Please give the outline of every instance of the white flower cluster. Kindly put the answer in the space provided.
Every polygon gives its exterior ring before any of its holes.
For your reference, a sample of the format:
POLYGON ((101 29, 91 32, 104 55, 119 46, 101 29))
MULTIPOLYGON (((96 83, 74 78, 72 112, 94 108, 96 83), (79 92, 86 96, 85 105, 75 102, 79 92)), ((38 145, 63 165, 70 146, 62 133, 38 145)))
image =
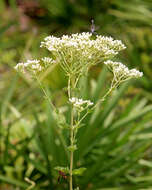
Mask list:
POLYGON ((129 70, 127 66, 126 68, 126 66, 119 62, 114 62, 110 60, 106 61, 103 63, 108 66, 108 67, 113 73, 116 81, 123 81, 127 80, 131 78, 138 78, 143 76, 143 73, 138 71, 139 70, 133 69, 129 70))
POLYGON ((55 62, 52 58, 46 57, 45 57, 40 60, 34 59, 36 60, 27 60, 27 62, 23 63, 18 63, 14 68, 19 71, 24 73, 25 71, 29 71, 31 73, 37 73, 43 70, 49 66, 50 65, 55 63, 55 62))
POLYGON ((72 36, 66 35, 61 36, 63 37, 58 38, 53 36, 49 36, 44 39, 44 42, 41 42, 41 46, 39 47, 46 47, 56 58, 67 73, 80 73, 83 69, 81 68, 85 68, 87 69, 92 65, 94 65, 98 63, 101 63, 103 60, 108 59, 116 55, 117 53, 125 48, 124 44, 120 41, 119 40, 115 40, 111 37, 106 37, 98 35, 94 38, 91 33, 86 32, 88 33, 82 32, 84 33, 78 33, 70 35, 72 36))
POLYGON ((74 107, 80 111, 82 111, 90 106, 94 105, 93 104, 90 100, 86 100, 75 98, 77 97, 73 97, 69 99, 69 101, 74 107))
POLYGON ((34 72, 38 72, 42 70, 42 67, 39 60, 35 59, 36 60, 27 60, 27 62, 23 63, 18 63, 15 67, 15 69, 19 71, 24 72, 27 70, 32 70, 34 72))
MULTIPOLYGON (((75 48, 76 51, 85 50, 87 54, 87 51, 91 48, 93 48, 97 50, 102 52, 102 51, 107 53, 108 55, 107 51, 111 51, 110 55, 111 54, 117 54, 117 52, 123 49, 125 49, 125 47, 120 40, 115 40, 111 37, 106 37, 98 35, 97 34, 96 39, 91 39, 92 33, 88 33, 82 32, 84 33, 76 34, 72 34, 71 36, 65 35, 64 35, 60 38, 55 37, 53 36, 49 36, 44 39, 44 42, 41 42, 41 47, 43 47, 43 46, 48 48, 48 50, 57 52, 65 48, 75 48)), ((89 52, 90 54, 90 51, 89 52)))

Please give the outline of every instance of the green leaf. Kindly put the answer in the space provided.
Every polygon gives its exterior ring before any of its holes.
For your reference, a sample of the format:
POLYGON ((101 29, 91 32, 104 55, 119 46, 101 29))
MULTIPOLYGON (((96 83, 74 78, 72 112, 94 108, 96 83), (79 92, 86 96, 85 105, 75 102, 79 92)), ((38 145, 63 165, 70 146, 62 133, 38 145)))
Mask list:
POLYGON ((14 185, 18 187, 27 188, 28 188, 29 185, 26 183, 22 181, 8 177, 5 176, 0 174, 0 180, 6 183, 14 185))
POLYGON ((152 105, 148 105, 150 106, 147 106, 141 110, 141 111, 131 115, 125 118, 121 119, 116 122, 111 126, 112 130, 113 130, 121 126, 127 125, 131 122, 135 121, 136 119, 140 118, 144 115, 149 112, 152 112, 152 105))
POLYGON ((84 99, 89 99, 89 92, 88 81, 88 77, 86 76, 82 76, 80 79, 79 83, 80 93, 81 97, 84 99))
POLYGON ((101 94, 102 90, 103 89, 106 78, 107 72, 107 68, 105 65, 100 73, 100 75, 99 75, 95 90, 95 91, 93 95, 93 103, 95 100, 95 103, 101 94))
POLYGON ((55 170, 64 172, 65 174, 69 174, 69 168, 67 167, 62 167, 58 166, 54 168, 55 170))
POLYGON ((10 102, 15 90, 17 86, 18 75, 14 76, 14 77, 11 82, 6 94, 5 95, 3 99, 3 102, 1 110, 1 117, 4 118, 6 117, 7 109, 8 109, 8 105, 10 102))
POLYGON ((146 166, 150 168, 152 168, 152 162, 151 162, 147 160, 141 159, 140 161, 139 159, 139 164, 146 166))
POLYGON ((77 168, 79 169, 74 169, 72 172, 73 175, 82 175, 83 173, 86 169, 87 168, 77 168))
POLYGON ((72 152, 75 152, 73 151, 77 150, 77 146, 75 145, 71 145, 73 146, 68 146, 68 150, 72 152))

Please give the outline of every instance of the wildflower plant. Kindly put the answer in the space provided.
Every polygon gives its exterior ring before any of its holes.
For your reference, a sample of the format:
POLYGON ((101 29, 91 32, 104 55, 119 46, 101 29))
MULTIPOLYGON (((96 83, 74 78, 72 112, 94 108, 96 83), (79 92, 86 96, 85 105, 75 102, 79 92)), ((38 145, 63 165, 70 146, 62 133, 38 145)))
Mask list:
MULTIPOLYGON (((80 34, 64 35, 60 37, 49 36, 45 38, 40 47, 44 47, 50 51, 50 57, 46 57, 39 60, 29 60, 25 63, 18 63, 15 67, 15 69, 23 73, 28 72, 37 80, 45 95, 49 100, 50 104, 53 109, 57 119, 59 125, 64 126, 69 132, 69 140, 70 144, 67 147, 69 158, 69 166, 65 167, 61 166, 57 166, 56 169, 65 173, 69 175, 69 189, 73 190, 73 184, 72 180, 74 175, 80 175, 84 172, 85 168, 73 168, 74 154, 77 148, 77 133, 79 129, 82 125, 84 118, 100 103, 104 101, 107 96, 123 82, 128 80, 132 78, 139 78, 144 74, 134 69, 129 70, 126 66, 119 62, 115 62, 111 61, 120 51, 126 48, 124 44, 119 40, 115 40, 111 37, 106 37, 99 35, 94 36, 92 33, 78 33, 80 34), (49 67, 56 64, 60 65, 68 79, 67 87, 68 91, 68 103, 71 107, 70 117, 71 115, 70 123, 62 119, 61 115, 59 111, 52 102, 50 98, 45 91, 39 79, 39 74, 45 70, 49 67), (94 103, 89 100, 83 100, 79 94, 79 90, 77 90, 79 81, 82 76, 87 74, 90 68, 91 67, 98 64, 105 64, 113 74, 110 87, 106 94, 96 103, 94 103)), ((78 187, 75 189, 79 189, 78 187)))

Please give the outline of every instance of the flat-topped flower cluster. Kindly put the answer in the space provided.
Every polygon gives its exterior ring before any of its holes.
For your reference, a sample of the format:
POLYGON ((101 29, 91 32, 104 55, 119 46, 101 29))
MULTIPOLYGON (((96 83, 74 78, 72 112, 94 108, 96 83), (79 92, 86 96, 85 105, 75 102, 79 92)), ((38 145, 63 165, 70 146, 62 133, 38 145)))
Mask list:
POLYGON ((119 82, 119 83, 130 79, 131 78, 138 78, 143 76, 143 73, 138 71, 139 70, 133 69, 129 70, 128 67, 127 67, 120 62, 114 62, 110 60, 106 61, 103 63, 108 66, 108 67, 113 73, 115 82, 119 82))
POLYGON ((108 66, 113 73, 115 81, 119 81, 120 82, 125 81, 131 78, 137 78, 142 76, 142 72, 140 72, 135 69, 129 70, 126 66, 119 62, 114 62, 109 59, 113 58, 120 51, 126 48, 124 44, 119 40, 115 40, 111 37, 107 37, 99 35, 95 36, 88 32, 78 33, 70 35, 64 35, 60 37, 49 36, 45 38, 40 47, 44 47, 48 49, 51 53, 51 57, 45 57, 39 60, 35 59, 36 60, 29 60, 24 63, 18 63, 14 68, 22 72, 28 71, 32 74, 36 74, 44 70, 53 64, 58 63, 62 68, 65 72, 67 76, 71 78, 73 77, 79 79, 80 76, 87 73, 88 69, 93 65, 95 65, 99 63, 103 63, 108 66))
POLYGON ((89 101, 91 100, 86 100, 80 99, 76 97, 71 97, 73 98, 69 98, 69 101, 73 106, 74 107, 80 111, 82 111, 88 108, 88 107, 93 105, 93 102, 89 101))
POLYGON ((41 47, 46 47, 49 51, 53 52, 64 51, 62 50, 67 50, 70 48, 75 51, 78 52, 84 50, 85 50, 85 54, 83 51, 84 56, 86 53, 87 57, 89 52, 90 54, 90 48, 94 48, 92 49, 96 51, 96 54, 98 50, 99 51, 104 53, 108 55, 115 54, 119 53, 117 52, 126 48, 123 43, 119 40, 115 40, 111 37, 105 37, 97 34, 95 40, 92 36, 92 33, 88 33, 82 32, 84 33, 78 33, 70 35, 72 36, 66 35, 64 35, 60 38, 52 36, 49 36, 44 39, 44 42, 41 42, 41 47))
POLYGON ((25 73, 27 71, 31 73, 32 74, 36 74, 42 71, 51 65, 55 63, 55 62, 52 58, 46 57, 45 57, 40 60, 35 59, 33 60, 27 60, 25 63, 21 62, 23 63, 18 63, 15 67, 15 69, 23 73, 25 73))
POLYGON ((60 38, 52 36, 49 36, 44 39, 44 42, 41 42, 41 46, 39 47, 44 47, 48 49, 52 53, 55 58, 59 62, 66 73, 67 74, 75 75, 76 74, 81 74, 89 69, 90 66, 95 65, 113 57, 120 51, 126 48, 124 44, 119 40, 115 40, 111 37, 105 37, 97 34, 95 38, 91 33, 86 32, 88 33, 83 32, 83 33, 72 34, 71 36, 67 35, 64 35, 60 38))

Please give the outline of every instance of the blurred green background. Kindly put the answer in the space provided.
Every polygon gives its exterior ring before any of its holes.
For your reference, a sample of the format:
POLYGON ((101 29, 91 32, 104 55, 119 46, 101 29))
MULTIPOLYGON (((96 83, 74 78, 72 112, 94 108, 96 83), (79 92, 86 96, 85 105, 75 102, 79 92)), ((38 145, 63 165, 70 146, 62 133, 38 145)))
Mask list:
MULTIPOLYGON (((127 47, 118 58, 130 68, 137 68, 144 73, 143 79, 136 80, 126 83, 113 94, 104 104, 101 110, 96 110, 86 118, 85 123, 87 125, 80 129, 78 136, 78 149, 75 156, 75 166, 82 166, 88 168, 82 177, 76 177, 74 180, 74 185, 86 190, 152 190, 152 143, 152 0, 38 0, 0 0, 0 190, 19 190, 26 189, 31 185, 24 180, 25 176, 36 183, 33 189, 42 190, 53 190, 68 189, 68 180, 62 179, 58 184, 58 174, 54 169, 55 166, 60 165, 66 166, 68 164, 65 147, 68 142, 68 135, 66 131, 57 127, 51 111, 47 102, 42 93, 36 84, 32 82, 30 78, 16 73, 13 67, 19 62, 32 58, 38 58, 44 56, 49 56, 49 52, 39 47, 44 37, 52 34, 57 36, 79 32, 86 32, 90 31, 91 19, 94 19, 97 34, 113 37, 122 41, 127 47)), ((64 112, 67 119, 69 117, 66 105, 67 99, 67 94, 65 89, 67 81, 59 66, 48 70, 43 76, 43 83, 54 104, 64 112)), ((104 67, 98 65, 89 71, 89 77, 85 77, 80 81, 81 95, 84 99, 90 99, 95 102, 104 93, 107 88, 110 75, 104 67)))

